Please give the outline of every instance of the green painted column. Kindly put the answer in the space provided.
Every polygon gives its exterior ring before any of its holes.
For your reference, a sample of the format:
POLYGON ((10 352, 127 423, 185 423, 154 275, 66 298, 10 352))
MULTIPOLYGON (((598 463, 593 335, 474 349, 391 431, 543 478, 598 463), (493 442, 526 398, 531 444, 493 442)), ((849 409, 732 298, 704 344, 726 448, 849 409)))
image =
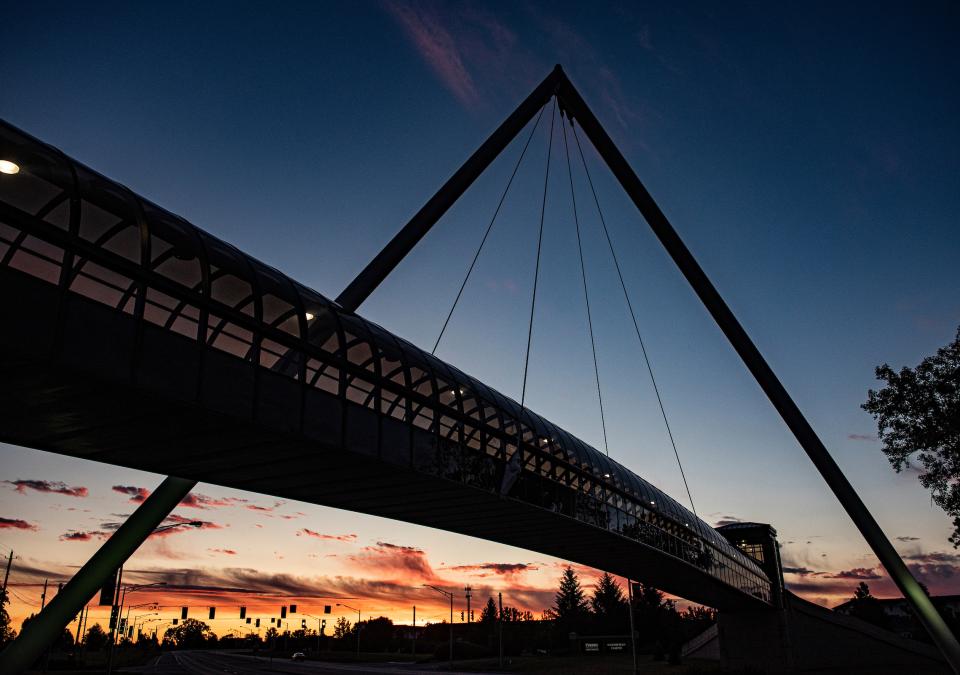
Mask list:
POLYGON ((86 603, 95 595, 111 574, 131 556, 155 529, 196 485, 196 481, 167 476, 160 485, 100 548, 14 641, 0 655, 0 672, 7 674, 20 673, 30 668, 42 654, 62 633, 64 629, 86 603))

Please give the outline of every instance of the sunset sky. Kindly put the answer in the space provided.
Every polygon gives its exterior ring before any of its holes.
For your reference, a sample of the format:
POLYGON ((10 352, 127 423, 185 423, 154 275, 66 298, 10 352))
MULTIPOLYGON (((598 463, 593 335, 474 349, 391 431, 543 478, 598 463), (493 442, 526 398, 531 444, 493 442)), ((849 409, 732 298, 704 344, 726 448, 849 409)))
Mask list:
MULTIPOLYGON (((960 593, 960 558, 947 541, 952 526, 911 472, 895 475, 881 452, 872 419, 860 409, 877 364, 914 365, 952 338, 960 321, 960 153, 960 53, 957 4, 842 6, 686 5, 683 12, 658 4, 397 2, 362 3, 18 3, 5 8, 0 116, 329 297, 333 298, 558 61, 563 66, 769 361, 907 562, 934 594, 960 593)), ((168 619, 185 603, 198 618, 217 605, 216 632, 238 627, 237 606, 266 619, 293 601, 311 615, 338 601, 399 621, 441 621, 447 600, 420 586, 475 587, 475 607, 502 590, 505 603, 539 613, 550 605, 564 560, 413 525, 204 484, 172 516, 205 523, 200 529, 178 528, 149 540, 128 564, 125 580, 202 588, 138 594, 136 602, 159 601, 168 619)), ((618 186, 588 149, 589 161, 700 515, 713 524, 734 520, 768 521, 778 530, 789 588, 816 602, 835 606, 863 579, 879 597, 896 593, 866 544, 618 186)), ((11 610, 16 622, 39 607, 43 579, 65 580, 163 477, 0 444, 0 555, 14 551, 11 610)), ((519 400, 547 138, 541 126, 437 355, 519 400)), ((565 167, 553 157, 527 397, 531 409, 603 449, 565 167)), ((580 181, 577 186, 611 456, 686 504, 685 492, 608 253, 580 181)), ((426 349, 432 347, 523 141, 515 142, 358 312, 426 349)), ((588 586, 601 571, 581 569, 588 586)))

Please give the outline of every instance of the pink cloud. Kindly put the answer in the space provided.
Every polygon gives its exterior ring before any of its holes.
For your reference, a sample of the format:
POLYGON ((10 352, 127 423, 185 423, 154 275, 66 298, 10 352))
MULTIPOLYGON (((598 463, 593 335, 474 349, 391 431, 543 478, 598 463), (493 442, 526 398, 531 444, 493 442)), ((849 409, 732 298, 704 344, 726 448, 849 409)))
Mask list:
POLYGON ((195 493, 189 493, 180 503, 181 506, 200 509, 205 509, 215 507, 223 507, 246 503, 247 499, 237 498, 216 498, 201 494, 195 493))
POLYGON ((145 488, 133 486, 113 485, 112 490, 121 494, 130 496, 130 501, 136 503, 142 502, 149 496, 150 491, 145 488))
POLYGON ((323 540, 329 540, 345 542, 352 542, 357 540, 357 534, 348 534, 338 535, 324 534, 311 530, 307 528, 303 528, 295 534, 298 536, 307 536, 323 540))
POLYGON ((12 519, 0 517, 0 529, 6 529, 37 530, 37 526, 21 519, 12 519))
POLYGON ((88 488, 80 486, 71 487, 60 481, 35 480, 25 479, 19 479, 14 481, 4 481, 7 483, 14 486, 17 492, 23 494, 29 489, 39 492, 46 493, 52 493, 75 497, 84 497, 88 496, 88 488))
POLYGON ((401 25, 423 59, 460 102, 465 105, 471 105, 479 101, 479 95, 473 80, 468 71, 456 39, 442 23, 436 14, 421 6, 416 7, 406 2, 394 1, 384 4, 387 9, 401 25))

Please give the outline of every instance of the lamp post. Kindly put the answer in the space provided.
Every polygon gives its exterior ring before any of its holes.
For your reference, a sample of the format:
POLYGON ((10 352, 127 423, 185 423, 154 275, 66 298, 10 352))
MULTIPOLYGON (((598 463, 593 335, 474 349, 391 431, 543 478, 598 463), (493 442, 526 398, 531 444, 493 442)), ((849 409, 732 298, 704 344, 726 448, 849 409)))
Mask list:
POLYGON ((321 645, 321 630, 322 618, 318 617, 305 613, 304 616, 316 619, 318 621, 317 642, 317 652, 319 657, 321 645))
MULTIPOLYGON (((117 623, 119 623, 119 616, 123 609, 127 591, 133 592, 145 588, 151 587, 166 586, 166 582, 157 582, 150 584, 144 584, 124 587, 118 590, 120 597, 120 601, 117 607, 117 623)), ((111 627, 110 646, 108 656, 107 669, 106 671, 107 675, 112 675, 112 671, 113 659, 117 635, 117 631, 111 627)), ((124 621, 124 628, 126 628, 126 624, 129 617, 129 606, 124 621)), ((156 604, 154 603, 144 603, 147 604, 156 604)), ((122 565, 120 569, 122 574, 122 565)))
MULTIPOLYGON (((152 531, 151 535, 166 531, 180 527, 193 527, 197 528, 202 527, 203 521, 189 521, 158 526, 152 531)), ((117 612, 118 618, 123 609, 126 591, 135 591, 143 588, 161 586, 165 586, 166 582, 158 582, 156 583, 124 587, 123 590, 117 612)), ((110 647, 107 666, 107 675, 112 675, 112 668, 116 633, 112 628, 111 633, 110 647)), ((123 565, 119 567, 122 579, 122 573, 123 565)))
POLYGON ((360 610, 352 607, 348 605, 340 603, 336 603, 336 606, 341 606, 358 612, 358 618, 356 626, 357 638, 357 657, 359 660, 360 650, 360 626, 359 626, 361 615, 360 610))
POLYGON ((144 613, 146 614, 135 615, 134 617, 132 626, 127 626, 128 631, 128 635, 131 635, 131 631, 128 629, 133 628, 132 635, 138 635, 136 628, 137 624, 142 622, 139 621, 142 617, 158 615, 158 612, 144 613))
POLYGON ((449 668, 452 669, 453 651, 453 603, 454 593, 445 590, 432 585, 424 585, 425 588, 429 588, 448 597, 450 604, 450 627, 449 650, 449 668))

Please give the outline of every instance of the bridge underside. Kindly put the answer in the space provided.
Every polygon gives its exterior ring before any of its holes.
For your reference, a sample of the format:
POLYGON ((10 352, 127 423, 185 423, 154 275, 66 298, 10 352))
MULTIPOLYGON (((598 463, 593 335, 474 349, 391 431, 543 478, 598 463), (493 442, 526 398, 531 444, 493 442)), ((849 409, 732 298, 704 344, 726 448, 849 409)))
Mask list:
MULTIPOLYGON (((769 605, 705 574, 696 567, 639 542, 522 501, 412 470, 408 463, 409 448, 391 457, 385 448, 377 456, 346 450, 342 444, 306 439, 302 433, 279 434, 274 425, 263 425, 210 411, 208 406, 176 401, 134 385, 125 374, 104 379, 103 373, 119 373, 105 361, 126 362, 121 345, 109 341, 126 317, 86 311, 70 335, 57 335, 47 296, 57 293, 56 287, 7 268, 0 268, 0 312, 17 320, 0 331, 0 441, 161 474, 171 474, 208 483, 405 521, 486 539, 566 559, 650 583, 666 591, 720 609, 742 609, 769 605), (70 345, 55 359, 50 358, 55 340, 70 345)), ((175 342, 163 344, 171 335, 158 334, 151 337, 157 355, 167 352, 154 375, 162 380, 162 370, 179 368, 175 342)))

